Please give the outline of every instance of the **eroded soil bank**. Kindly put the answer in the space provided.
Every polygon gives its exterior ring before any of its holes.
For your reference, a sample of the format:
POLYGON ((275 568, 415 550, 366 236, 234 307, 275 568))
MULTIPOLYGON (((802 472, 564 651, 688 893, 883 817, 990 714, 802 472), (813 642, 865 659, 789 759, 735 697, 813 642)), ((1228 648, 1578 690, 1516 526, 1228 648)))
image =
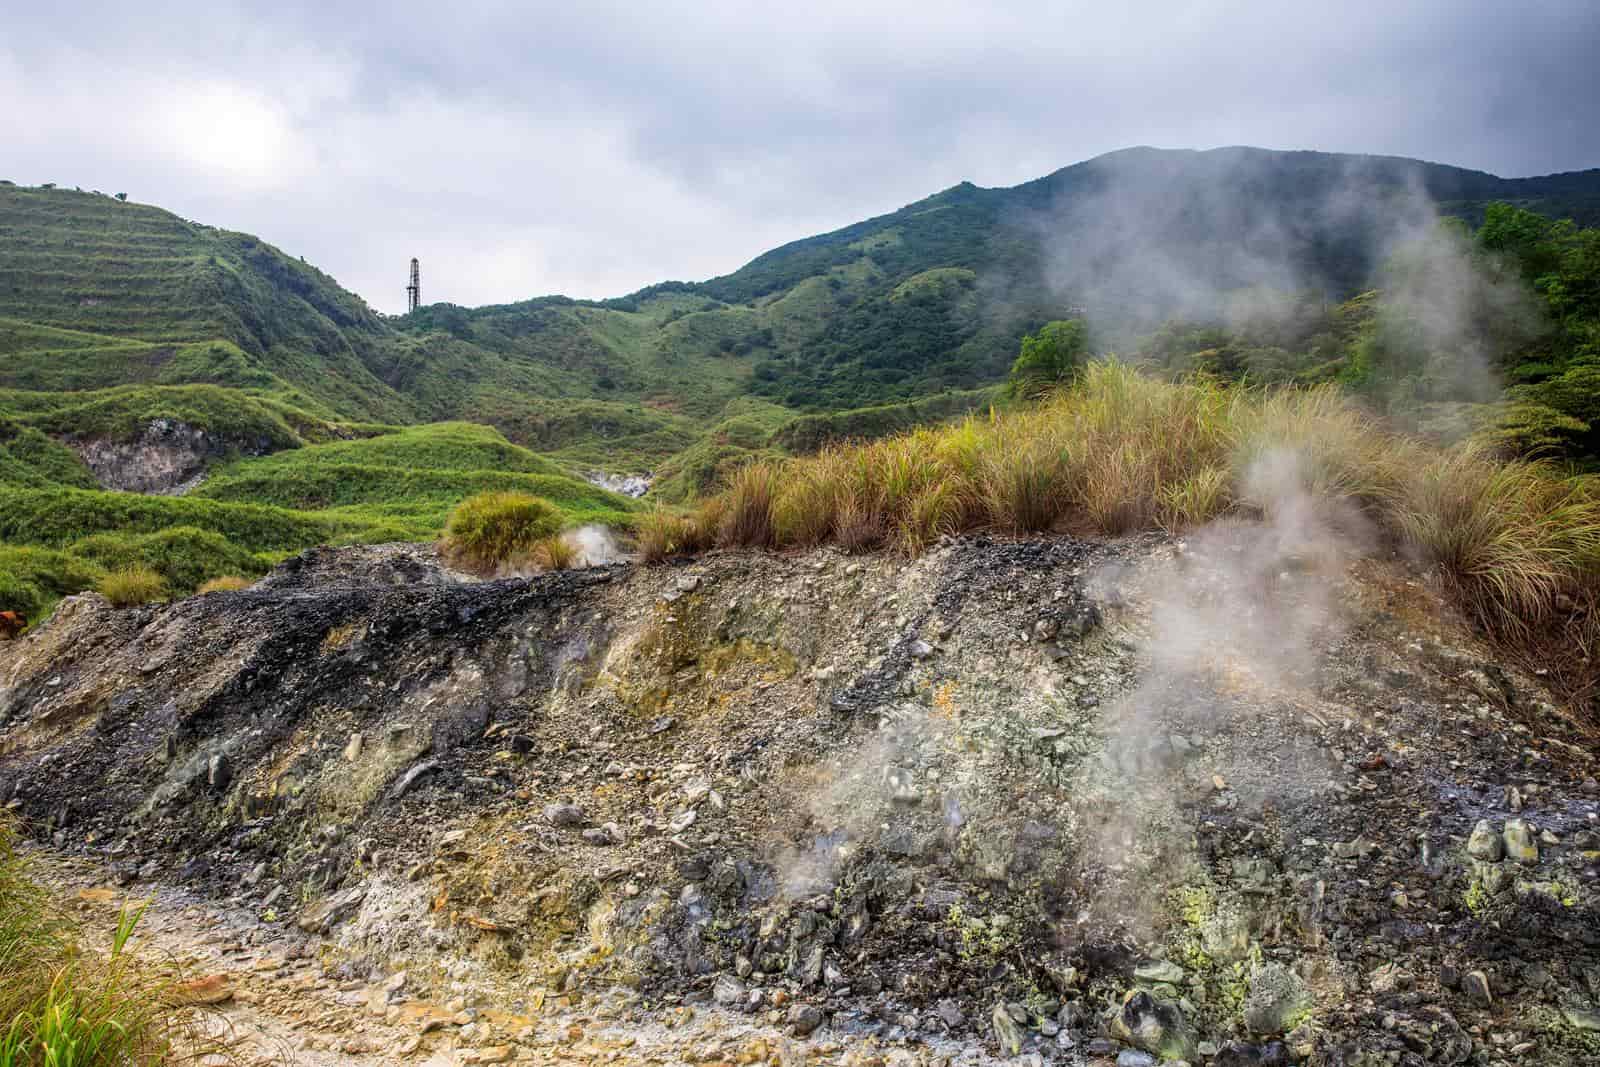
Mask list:
POLYGON ((1584 1064, 1600 1058, 1600 760, 1531 678, 1495 664, 1403 568, 1323 553, 1243 525, 1187 542, 959 539, 919 559, 730 553, 659 568, 617 566, 487 584, 460 580, 414 545, 307 552, 250 589, 126 611, 80 596, 24 641, 0 646, 0 795, 37 837, 101 893, 157 894, 250 960, 245 988, 275 1004, 328 1014, 301 1053, 369 1062, 581 1058, 705 1062, 1032 1057, 1063 1063, 1584 1064))

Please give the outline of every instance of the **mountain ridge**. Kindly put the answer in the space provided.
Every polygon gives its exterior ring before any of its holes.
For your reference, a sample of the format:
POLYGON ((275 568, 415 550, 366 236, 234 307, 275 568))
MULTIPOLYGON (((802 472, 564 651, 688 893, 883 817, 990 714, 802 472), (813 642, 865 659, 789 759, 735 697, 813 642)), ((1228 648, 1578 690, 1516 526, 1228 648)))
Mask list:
POLYGON ((986 188, 964 181, 887 213, 777 246, 729 273, 697 282, 662 282, 604 301, 551 296, 473 308, 434 303, 406 316, 382 316, 328 275, 255 237, 191 223, 161 209, 81 192, 0 185, 0 388, 42 391, 209 384, 271 396, 327 419, 405 423, 458 419, 483 422, 574 467, 643 470, 688 447, 727 417, 730 402, 749 397, 796 415, 899 402, 990 385, 1003 375, 1022 334, 1077 306, 1106 321, 1151 324, 1184 304, 1138 277, 1105 270, 1159 248, 1176 274, 1210 273, 1219 290, 1290 281, 1338 300, 1369 283, 1397 202, 1422 187, 1444 213, 1476 223, 1490 200, 1503 198, 1543 213, 1600 223, 1600 169, 1514 179, 1402 157, 1249 148, 1174 150, 1139 146, 1084 160, 1015 186, 986 188), (1123 248, 1123 230, 1150 227, 1145 214, 1167 227, 1123 248), (1094 218, 1108 204, 1115 227, 1094 218), (1116 282, 1109 294, 1082 283, 1116 282))

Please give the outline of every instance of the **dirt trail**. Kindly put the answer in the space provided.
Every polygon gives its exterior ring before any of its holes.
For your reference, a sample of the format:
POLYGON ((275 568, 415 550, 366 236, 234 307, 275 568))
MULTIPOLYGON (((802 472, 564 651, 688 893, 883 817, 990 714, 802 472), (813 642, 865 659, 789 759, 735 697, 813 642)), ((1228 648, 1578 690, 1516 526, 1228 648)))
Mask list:
POLYGON ((113 930, 122 907, 148 906, 131 947, 179 976, 200 1000, 215 999, 207 1019, 208 1035, 227 1048, 235 1063, 255 1067, 290 1064, 300 1067, 362 1067, 396 1063, 427 1067, 514 1062, 548 1064, 654 1064, 687 1063, 795 1067, 804 1064, 891 1062, 908 1065, 949 1059, 928 1050, 891 1049, 887 1058, 875 1053, 877 1042, 801 1041, 710 1007, 650 1010, 624 991, 588 998, 534 995, 530 1002, 496 1006, 503 993, 471 989, 445 1005, 407 995, 405 973, 371 975, 372 980, 342 977, 336 954, 327 946, 297 938, 238 909, 207 902, 182 890, 120 889, 91 864, 35 856, 42 874, 90 932, 113 930))

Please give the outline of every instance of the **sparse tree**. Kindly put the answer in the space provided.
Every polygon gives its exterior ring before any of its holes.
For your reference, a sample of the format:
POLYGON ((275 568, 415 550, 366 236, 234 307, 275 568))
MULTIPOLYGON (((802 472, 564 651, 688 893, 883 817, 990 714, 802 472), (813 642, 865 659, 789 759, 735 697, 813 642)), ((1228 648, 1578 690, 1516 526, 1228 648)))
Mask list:
POLYGON ((1037 397, 1071 382, 1081 371, 1088 354, 1088 341, 1086 325, 1082 319, 1055 320, 1023 339, 1020 353, 1012 365, 1009 376, 1009 388, 1014 396, 1037 397))
POLYGON ((118 201, 125 202, 127 201, 128 195, 126 192, 120 192, 114 195, 118 201))

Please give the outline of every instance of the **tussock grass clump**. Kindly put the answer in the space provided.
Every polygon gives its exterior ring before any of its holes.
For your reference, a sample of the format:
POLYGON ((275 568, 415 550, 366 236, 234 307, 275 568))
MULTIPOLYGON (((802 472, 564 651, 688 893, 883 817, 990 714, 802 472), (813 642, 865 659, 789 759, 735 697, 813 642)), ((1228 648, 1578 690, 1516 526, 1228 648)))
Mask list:
POLYGON ((163 598, 167 592, 166 583, 156 571, 141 565, 131 565, 108 573, 97 582, 96 590, 116 607, 127 607, 140 605, 163 598))
POLYGON ((564 570, 572 568, 576 564, 579 554, 577 546, 560 536, 552 536, 543 539, 537 543, 532 552, 532 559, 539 566, 547 570, 564 570))
MULTIPOLYGON (((1148 376, 1109 360, 1087 366, 1074 385, 1039 404, 852 446, 833 444, 808 457, 746 467, 700 514, 716 513, 717 544, 800 548, 830 541, 849 552, 884 546, 912 555, 942 535, 976 528, 1023 534, 1071 526, 1115 535, 1152 527, 1178 533, 1226 515, 1269 516, 1284 507, 1309 508, 1337 529, 1359 533, 1361 544, 1404 549, 1438 572, 1464 609, 1492 635, 1530 650, 1560 630, 1565 647, 1600 648, 1600 484, 1542 462, 1506 461, 1473 444, 1444 448, 1390 430, 1332 385, 1303 389, 1256 389, 1197 378, 1177 382, 1148 376)), ((641 525, 646 560, 693 551, 708 540, 688 513, 658 513, 641 525)))
POLYGON ((701 552, 714 547, 724 514, 724 502, 719 496, 704 500, 696 511, 659 507, 640 518, 637 524, 637 545, 641 558, 647 563, 657 563, 668 559, 701 552))
POLYGON ((197 588, 196 593, 200 595, 217 592, 228 592, 239 591, 249 588, 252 582, 242 577, 229 575, 219 577, 206 581, 197 588))
POLYGON ((78 930, 53 907, 42 887, 31 877, 25 860, 16 850, 12 827, 0 818, 0 1066, 71 1065, 78 1067, 166 1063, 176 1058, 178 1045, 191 1046, 196 1035, 194 1009, 173 1006, 167 984, 137 965, 136 952, 129 947, 143 909, 123 909, 105 956, 80 951, 78 930))
POLYGON ((1480 449, 1471 447, 1430 457, 1412 471, 1396 511, 1397 524, 1410 542, 1439 567, 1457 589, 1464 604, 1485 628, 1497 634, 1524 638, 1550 622, 1563 600, 1583 598, 1600 587, 1600 498, 1587 480, 1563 477, 1546 463, 1535 461, 1502 462, 1480 449))
POLYGON ((716 533, 716 543, 721 546, 767 547, 774 543, 773 505, 777 495, 778 466, 765 462, 747 464, 734 474, 722 499, 724 507, 716 533))
POLYGON ((490 492, 475 495, 463 500, 450 514, 441 548, 452 563, 478 573, 489 574, 501 566, 529 558, 543 541, 560 533, 562 514, 546 500, 527 494, 514 492, 490 492))

